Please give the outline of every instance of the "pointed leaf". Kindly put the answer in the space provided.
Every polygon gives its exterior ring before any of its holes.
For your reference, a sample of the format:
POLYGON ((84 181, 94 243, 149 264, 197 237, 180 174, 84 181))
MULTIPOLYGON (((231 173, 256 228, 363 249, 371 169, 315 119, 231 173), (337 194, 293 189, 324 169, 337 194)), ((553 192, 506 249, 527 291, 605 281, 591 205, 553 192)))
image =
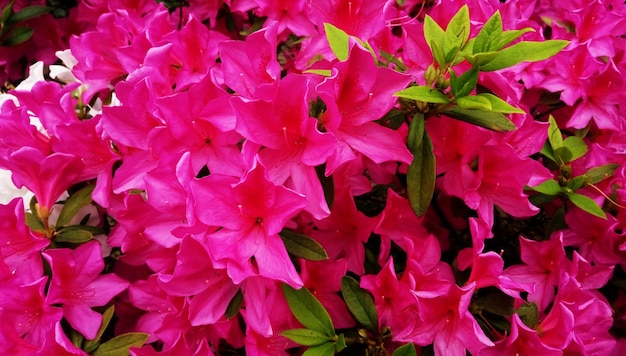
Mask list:
POLYGON ((413 100, 425 102, 446 104, 451 102, 446 95, 439 91, 431 88, 427 86, 413 86, 395 93, 394 96, 400 97, 413 100))
POLYGON ((335 342, 329 342, 324 344, 310 347, 301 355, 303 356, 334 356, 335 354, 335 342))
POLYGON ((563 141, 562 134, 554 118, 550 114, 549 118, 548 139, 553 152, 562 147, 563 147, 563 141))
POLYGON ((412 151, 414 158, 407 170, 407 192, 409 201, 412 208, 416 215, 422 217, 426 212, 432 199, 434 193, 436 177, 436 163, 432 143, 426 131, 422 128, 423 138, 421 144, 412 151))
POLYGON ((83 243, 89 241, 93 238, 93 234, 89 231, 85 229, 82 229, 82 226, 74 226, 70 227, 64 228, 56 232, 54 239, 55 242, 60 242, 77 243, 75 244, 83 243))
POLYGON ((35 5, 29 6, 22 9, 8 18, 7 23, 8 25, 12 25, 22 21, 28 20, 50 12, 52 8, 46 6, 35 5))
POLYGON ((324 27, 327 40, 331 49, 335 55, 340 61, 344 61, 348 58, 349 52, 349 36, 347 33, 331 24, 327 23, 324 23, 324 27))
POLYGON ((284 331, 280 334, 285 337, 301 345, 308 346, 315 346, 323 344, 329 342, 329 337, 324 334, 314 330, 301 328, 296 329, 292 329, 284 331))
POLYGON ((104 332, 107 328, 114 314, 115 309, 113 304, 110 307, 106 309, 102 315, 102 322, 96 336, 93 340, 88 340, 84 343, 83 350, 88 353, 90 353, 97 349, 100 344, 100 340, 104 332))
POLYGON ((57 227, 65 226, 78 212, 82 208, 88 205, 92 202, 92 193, 96 185, 90 184, 81 189, 70 196, 65 202, 56 224, 57 227))
POLYGON ((288 252, 294 256, 304 258, 313 261, 318 261, 327 260, 328 256, 325 250, 317 241, 306 235, 298 233, 288 229, 283 229, 279 234, 288 252))
POLYGON ((463 97, 457 98, 457 104, 459 108, 469 110, 478 110, 486 112, 491 112, 492 110, 491 102, 487 99, 483 97, 477 96, 465 96, 463 97))
POLYGON ((525 28, 517 30, 513 30, 503 31, 500 35, 495 44, 490 48, 493 50, 498 50, 506 46, 514 41, 526 33, 531 32, 535 32, 535 29, 529 28, 525 28))
POLYGON ((585 177, 586 176, 582 175, 570 179, 567 183, 567 188, 572 189, 570 190, 575 191, 581 188, 585 183, 585 177))
POLYGON ((42 233, 46 231, 46 229, 41 220, 33 214, 29 212, 25 212, 25 224, 33 231, 38 232, 42 232, 42 233))
POLYGON ((490 52, 486 52, 474 54, 470 54, 468 53, 464 54, 465 57, 468 62, 475 66, 481 66, 493 60, 498 56, 500 55, 500 52, 494 51, 488 51, 490 52))
POLYGON ((526 41, 517 43, 500 51, 500 55, 493 60, 484 65, 480 66, 482 71, 493 71, 507 68, 522 62, 535 62, 547 59, 555 55, 568 45, 569 42, 564 40, 546 40, 548 41, 538 42, 526 41))
POLYGON ((347 346, 344 334, 342 333, 338 335, 338 336, 335 347, 336 352, 340 352, 347 347, 347 346))
POLYGON ((619 166, 618 164, 608 164, 600 166, 591 168, 584 175, 586 178, 586 184, 596 184, 613 175, 615 171, 619 166))
POLYGON ((524 111, 511 105, 502 99, 492 94, 488 93, 481 93, 476 96, 484 98, 490 102, 491 106, 491 111, 496 112, 504 113, 506 114, 511 113, 515 113, 524 114, 524 111))
MULTIPOLYGON (((435 49, 433 48, 433 44, 437 46, 441 50, 445 49, 444 43, 446 35, 444 30, 427 14, 424 19, 424 35, 426 42, 430 47, 434 55, 435 49)), ((439 64, 439 65, 443 66, 445 64, 435 58, 439 64)))
POLYGON ((536 191, 547 195, 554 196, 560 194, 562 190, 560 185, 556 181, 550 178, 537 186, 535 186, 530 188, 536 191))
POLYGON ((467 4, 464 4, 458 11, 449 22, 447 26, 445 31, 446 39, 452 48, 457 47, 462 49, 467 42, 469 38, 470 32, 470 21, 469 10, 467 4))
POLYGON ((476 86, 478 78, 478 67, 473 67, 467 71, 457 78, 456 73, 452 70, 450 70, 450 84, 452 91, 454 97, 458 98, 463 97, 469 95, 473 91, 476 86))
POLYGON ((240 289, 231 300, 229 303, 225 312, 225 316, 228 320, 229 319, 233 318, 239 311, 243 303, 243 294, 240 289))
POLYGON ((584 195, 577 193, 571 192, 566 195, 570 201, 579 208, 587 212, 592 215, 605 219, 606 219, 606 214, 602 209, 595 201, 588 197, 584 195))
POLYGON ((502 21, 500 13, 498 9, 489 19, 483 26, 478 34, 475 38, 475 41, 473 47, 473 54, 492 51, 500 48, 495 48, 495 42, 500 36, 502 32, 502 21))
POLYGON ((117 336, 100 345, 92 355, 93 356, 126 356, 130 354, 129 349, 132 347, 141 347, 148 339, 149 335, 145 333, 133 332, 120 335, 117 336))
POLYGON ((537 324, 539 320, 539 311, 537 305, 533 302, 526 302, 519 307, 516 312, 525 325, 533 329, 537 324))
POLYGON ((358 322, 369 330, 374 331, 378 331, 378 318, 374 300, 370 293, 361 288, 358 281, 348 276, 343 276, 341 283, 341 292, 348 308, 358 322))
POLYGON ((302 287, 301 289, 297 290, 288 285, 283 284, 282 289, 288 304, 292 312, 298 321, 307 328, 317 331, 329 337, 333 337, 335 333, 334 327, 331 319, 327 311, 322 305, 306 288, 302 287))
POLYGON ((464 109, 457 106, 448 109, 442 112, 444 115, 492 130, 500 132, 511 131, 516 129, 515 125, 505 116, 502 113, 490 112, 479 110, 464 109))
POLYGON ((566 162, 570 162, 575 160, 585 155, 588 151, 588 146, 582 138, 575 136, 568 136, 563 142, 564 148, 568 149, 571 155, 566 162))
POLYGON ((411 342, 397 348, 393 353, 392 356, 416 356, 417 352, 415 346, 412 342, 411 342))
POLYGON ((34 32, 34 29, 27 27, 19 27, 14 29, 10 36, 5 39, 2 43, 2 45, 7 47, 14 46, 18 45, 27 41, 31 38, 34 32))
POLYGON ((429 44, 432 50, 433 57, 440 67, 444 67, 446 64, 446 55, 445 55, 441 45, 434 41, 430 41, 429 44))
POLYGON ((549 142, 546 142, 542 148, 540 152, 543 155, 551 160, 556 163, 558 163, 551 146, 549 142))

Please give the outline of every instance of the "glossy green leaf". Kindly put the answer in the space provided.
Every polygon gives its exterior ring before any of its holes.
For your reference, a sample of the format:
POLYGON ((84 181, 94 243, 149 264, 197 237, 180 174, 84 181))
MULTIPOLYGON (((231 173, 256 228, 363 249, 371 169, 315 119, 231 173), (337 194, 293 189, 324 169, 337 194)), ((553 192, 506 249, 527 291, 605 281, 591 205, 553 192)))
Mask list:
POLYGON ((470 22, 469 9, 467 4, 461 7, 449 22, 446 28, 445 33, 447 42, 450 44, 450 49, 457 47, 458 49, 462 48, 467 42, 469 38, 470 32, 470 22))
POLYGON ((574 191, 580 189, 585 183, 585 177, 586 176, 582 175, 570 179, 567 183, 567 188, 568 188, 574 191))
POLYGON ((407 138, 407 144, 410 151, 412 152, 419 149, 423 139, 425 130, 425 119, 423 113, 416 113, 413 117, 409 125, 409 130, 407 138))
POLYGON ((97 349, 100 344, 100 340, 104 332, 107 328, 114 314, 114 309, 115 311, 114 305, 112 305, 106 309, 102 315, 102 322, 100 327, 95 338, 91 340, 87 340, 82 347, 85 352, 90 353, 97 349))
POLYGON ((59 242, 76 243, 76 244, 83 243, 89 241, 93 238, 93 234, 89 231, 83 228, 83 226, 72 226, 70 227, 63 228, 56 232, 54 239, 55 242, 59 242))
POLYGON ((434 41, 430 41, 432 42, 429 42, 429 47, 430 45, 432 51, 433 57, 438 64, 442 67, 446 66, 446 56, 440 44, 434 41))
POLYGON ((335 55, 340 61, 344 61, 348 58, 349 52, 349 36, 347 33, 331 24, 327 23, 324 23, 324 26, 326 37, 331 49, 335 55))
POLYGON ((596 184, 613 175, 615 171, 619 166, 618 164, 608 164, 600 166, 591 168, 584 175, 586 179, 586 184, 596 184))
POLYGON ((567 194, 568 199, 576 206, 582 210, 590 214, 601 218, 606 219, 606 213, 602 209, 595 201, 588 197, 584 195, 575 192, 571 192, 567 194))
POLYGON ((457 104, 459 108, 469 110, 476 110, 488 112, 491 112, 492 110, 491 102, 487 99, 483 97, 477 96, 466 96, 464 97, 457 98, 457 104))
POLYGON ((511 105, 502 99, 492 94, 488 93, 481 93, 476 96, 484 98, 490 102, 491 106, 491 111, 496 112, 505 113, 503 114, 515 113, 524 114, 524 111, 511 105))
POLYGON ((514 41, 526 33, 531 32, 535 32, 535 30, 531 28, 522 28, 524 29, 503 31, 498 38, 496 44, 492 47, 492 50, 498 50, 506 46, 514 41))
POLYGON ((95 184, 90 184, 81 189, 70 196, 65 202, 62 209, 56 224, 57 227, 64 226, 77 214, 80 209, 88 205, 92 202, 92 193, 95 187, 95 184))
POLYGON ((536 186, 530 188, 536 191, 547 195, 554 196, 560 194, 562 190, 560 185, 559 184, 559 183, 552 179, 549 179, 536 186))
POLYGON ((488 51, 490 52, 486 52, 474 54, 469 54, 469 53, 465 55, 466 60, 472 64, 474 66, 480 66, 489 62, 493 60, 498 56, 500 55, 500 52, 494 51, 488 51))
POLYGON ((34 29, 27 27, 16 27, 12 32, 2 43, 2 45, 7 47, 14 46, 18 45, 27 41, 31 38, 34 32, 34 29))
POLYGON ((132 347, 141 347, 148 339, 149 335, 145 333, 133 332, 131 333, 121 334, 100 345, 92 355, 93 356, 126 356, 130 354, 129 349, 132 347))
POLYGON ((341 290, 343 298, 349 310, 355 318, 357 322, 372 331, 378 331, 378 318, 374 300, 370 293, 360 287, 359 282, 349 276, 343 276, 341 282, 341 290))
POLYGON ((417 352, 415 346, 412 342, 411 342, 397 348, 392 354, 392 356, 417 356, 417 352))
POLYGON ((329 342, 329 337, 326 335, 315 330, 302 328, 292 329, 284 331, 280 334, 285 337, 301 345, 308 346, 315 346, 323 344, 329 342))
POLYGON ((569 42, 564 40, 546 40, 548 41, 538 42, 527 41, 519 42, 509 47, 502 49, 499 56, 486 64, 481 66, 481 71, 493 71, 507 68, 522 62, 535 62, 547 59, 555 55, 568 45, 569 42))
POLYGON ((50 7, 38 5, 34 5, 23 8, 8 18, 7 23, 8 25, 12 25, 22 21, 24 21, 32 19, 47 13, 51 11, 50 7))
POLYGON ((327 260, 328 256, 325 250, 317 241, 306 235, 298 233, 288 229, 283 229, 279 234, 288 252, 292 255, 313 261, 318 261, 327 260))
MULTIPOLYGON (((442 55, 445 48, 444 43, 446 36, 445 31, 427 14, 424 19, 424 35, 426 42, 429 46, 434 55, 436 54, 435 51, 434 44, 438 49, 442 55)), ((435 59, 442 67, 445 63, 445 61, 441 61, 443 57, 438 60, 436 56, 435 59)))
POLYGON ((501 113, 493 112, 488 112, 480 110, 476 110, 464 109, 457 106, 448 109, 442 112, 444 115, 470 123, 476 125, 495 131, 500 132, 512 131, 516 129, 515 125, 505 116, 501 113))
POLYGON ((329 342, 324 344, 310 347, 301 355, 304 356, 334 356, 335 354, 335 350, 336 346, 335 342, 329 342))
POLYGON ((503 293, 502 292, 479 296, 473 303, 476 303, 479 307, 488 312, 495 315, 504 316, 510 316, 515 313, 514 302, 513 298, 503 293))
POLYGON ((516 312, 525 325, 532 329, 536 326, 539 320, 539 312, 537 304, 533 302, 526 302, 519 307, 516 312))
POLYGON ((475 89, 478 79, 478 67, 473 67, 464 73, 458 78, 453 70, 450 70, 450 84, 452 91, 453 96, 457 98, 463 97, 468 95, 475 89))
POLYGON ((562 134, 554 118, 550 114, 549 118, 548 139, 553 152, 559 148, 563 147, 563 141, 562 134))
POLYGON ((225 318, 230 319, 237 315, 243 303, 243 293, 239 290, 238 290, 234 297, 233 297, 229 303, 225 312, 225 318))
POLYGON ((551 147, 549 142, 546 142, 542 148, 540 152, 540 153, 554 162, 557 162, 557 160, 551 147))
POLYGON ((320 76, 330 77, 331 75, 331 70, 321 69, 307 69, 309 70, 305 70, 304 73, 322 75, 320 76))
POLYGON ((423 125, 423 121, 417 120, 413 120, 410 126, 417 126, 409 130, 417 130, 418 135, 421 131, 422 137, 421 143, 411 150, 414 158, 407 170, 407 193, 410 204, 413 210, 417 216, 423 216, 426 212, 432 199, 434 193, 436 177, 436 163, 432 143, 428 135, 424 130, 423 125))
POLYGON ((570 162, 575 160, 585 155, 588 151, 588 146, 582 138, 575 136, 568 136, 563 142, 563 146, 568 149, 571 155, 566 162, 570 162))
POLYGON ((15 0, 11 0, 3 9, 2 11, 2 15, 0 18, 0 23, 5 25, 11 15, 13 14, 13 8, 12 10, 13 5, 15 2, 15 0))
POLYGON ((394 96, 400 97, 413 100, 432 103, 437 103, 446 104, 451 102, 446 95, 439 91, 426 86, 413 86, 395 93, 394 92, 394 96))
POLYGON ((334 327, 331 319, 327 311, 317 299, 304 287, 297 290, 288 285, 283 284, 282 289, 288 304, 292 312, 298 321, 307 328, 317 331, 329 337, 334 337, 335 333, 334 327))
POLYGON ((502 19, 499 10, 495 12, 483 26, 476 37, 473 46, 473 53, 475 54, 492 51, 499 49, 500 48, 493 48, 496 46, 496 42, 500 36, 502 32, 502 19))

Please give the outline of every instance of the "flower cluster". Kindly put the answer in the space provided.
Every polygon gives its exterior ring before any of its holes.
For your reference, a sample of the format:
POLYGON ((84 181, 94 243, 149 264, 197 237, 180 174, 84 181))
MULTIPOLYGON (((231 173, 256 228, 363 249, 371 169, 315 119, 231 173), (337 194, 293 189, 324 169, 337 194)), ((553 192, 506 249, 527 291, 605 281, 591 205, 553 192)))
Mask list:
POLYGON ((0 166, 13 183, 0 197, 0 353, 10 355, 200 355, 223 354, 274 355, 394 354, 479 355, 518 354, 620 354, 626 350, 626 104, 626 4, 620 0, 569 1, 537 0, 383 0, 361 1, 193 0, 17 1, 4 6, 0 26, 0 166), (28 77, 23 72, 25 63, 32 63, 28 77))

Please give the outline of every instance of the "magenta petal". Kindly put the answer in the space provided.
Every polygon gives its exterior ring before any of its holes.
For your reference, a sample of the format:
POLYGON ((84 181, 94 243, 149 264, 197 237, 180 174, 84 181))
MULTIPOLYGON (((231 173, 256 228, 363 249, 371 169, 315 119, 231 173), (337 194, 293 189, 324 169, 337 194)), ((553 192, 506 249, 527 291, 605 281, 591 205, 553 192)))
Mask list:
POLYGON ((73 328, 80 332, 85 338, 90 340, 95 338, 102 322, 102 315, 94 311, 86 305, 77 304, 73 305, 64 305, 64 316, 73 328))

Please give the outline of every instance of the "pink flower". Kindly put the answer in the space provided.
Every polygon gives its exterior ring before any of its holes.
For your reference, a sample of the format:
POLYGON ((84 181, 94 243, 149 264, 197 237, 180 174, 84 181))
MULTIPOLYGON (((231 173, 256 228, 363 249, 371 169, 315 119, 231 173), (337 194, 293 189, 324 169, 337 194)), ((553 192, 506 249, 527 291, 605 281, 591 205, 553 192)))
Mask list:
POLYGON ((104 265, 101 253, 100 245, 96 240, 77 247, 75 250, 63 249, 50 249, 42 254, 50 265, 52 272, 52 278, 46 299, 47 304, 62 304, 64 316, 73 327, 80 332, 88 339, 94 339, 102 321, 102 315, 92 310, 91 307, 102 306, 109 302, 113 297, 127 288, 129 284, 113 274, 100 275, 104 265))
POLYGON ((301 195, 282 186, 276 186, 266 178, 266 168, 255 161, 251 169, 239 180, 228 176, 213 175, 191 182, 191 191, 195 204, 195 213, 200 221, 206 225, 220 227, 218 231, 206 235, 203 240, 214 259, 216 268, 226 268, 228 275, 232 278, 234 283, 239 284, 248 277, 259 275, 285 282, 298 288, 302 283, 278 234, 292 217, 308 204, 306 199, 301 195))

